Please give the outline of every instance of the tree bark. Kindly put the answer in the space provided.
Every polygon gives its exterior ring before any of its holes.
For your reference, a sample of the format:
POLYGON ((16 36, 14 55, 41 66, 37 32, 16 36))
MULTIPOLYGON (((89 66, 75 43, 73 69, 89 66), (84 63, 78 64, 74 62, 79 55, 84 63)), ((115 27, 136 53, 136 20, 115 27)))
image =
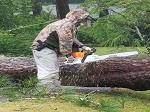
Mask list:
MULTIPOLYGON (((96 62, 72 65, 65 65, 61 63, 60 70, 61 70, 60 74, 60 78, 62 83, 62 85, 69 86, 73 86, 94 87, 120 87, 129 88, 135 90, 149 90, 150 88, 150 57, 126 57, 122 58, 120 57, 118 58, 110 58, 96 62)), ((36 76, 37 70, 36 71, 36 66, 34 60, 31 58, 0 58, 0 74, 7 74, 12 76, 16 79, 26 78, 29 76, 36 76)))
POLYGON ((128 57, 126 58, 111 58, 97 62, 82 65, 78 65, 70 67, 71 66, 68 67, 66 66, 62 68, 62 73, 61 71, 62 83, 64 85, 72 85, 90 87, 123 87, 132 89, 137 90, 146 90, 150 89, 150 59, 149 57, 145 58, 139 57, 128 57))
POLYGON ((56 0, 56 7, 57 13, 59 18, 61 19, 65 18, 66 14, 70 11, 68 3, 68 0, 56 0))

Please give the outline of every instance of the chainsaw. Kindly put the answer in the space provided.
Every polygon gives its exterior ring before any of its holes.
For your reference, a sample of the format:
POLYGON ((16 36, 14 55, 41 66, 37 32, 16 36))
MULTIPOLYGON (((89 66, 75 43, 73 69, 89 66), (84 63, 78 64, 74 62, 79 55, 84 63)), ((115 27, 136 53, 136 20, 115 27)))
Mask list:
POLYGON ((94 47, 92 50, 88 51, 83 51, 83 50, 79 52, 72 52, 71 55, 73 57, 73 61, 71 62, 65 61, 64 64, 73 65, 73 64, 77 64, 86 63, 93 62, 106 59, 106 58, 117 57, 125 57, 135 55, 139 54, 138 53, 137 51, 124 52, 112 54, 100 55, 95 54, 96 50, 94 47))

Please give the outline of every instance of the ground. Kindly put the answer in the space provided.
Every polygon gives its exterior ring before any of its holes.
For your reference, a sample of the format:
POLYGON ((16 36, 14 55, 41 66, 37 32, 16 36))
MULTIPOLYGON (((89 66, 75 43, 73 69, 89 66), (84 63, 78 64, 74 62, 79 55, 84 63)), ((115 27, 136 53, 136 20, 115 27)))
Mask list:
POLYGON ((42 97, 30 99, 30 98, 18 101, 6 102, 1 102, 0 105, 0 112, 150 112, 150 90, 144 91, 135 91, 127 89, 122 88, 116 89, 115 87, 112 92, 106 93, 102 93, 92 94, 88 96, 90 101, 94 102, 96 103, 91 104, 87 106, 83 105, 81 105, 81 102, 79 103, 72 102, 70 98, 77 97, 84 98, 85 95, 88 95, 83 93, 81 94, 77 93, 73 94, 61 94, 59 97, 43 98, 42 97), (98 110, 93 104, 97 103, 95 102, 100 103, 101 105, 98 110), (118 111, 113 111, 112 109, 115 109, 115 105, 117 107, 118 105, 118 111), (102 110, 104 111, 100 111, 100 109, 102 110), (111 111, 108 110, 110 110, 111 108, 111 111), (103 103, 103 107, 102 105, 103 103))

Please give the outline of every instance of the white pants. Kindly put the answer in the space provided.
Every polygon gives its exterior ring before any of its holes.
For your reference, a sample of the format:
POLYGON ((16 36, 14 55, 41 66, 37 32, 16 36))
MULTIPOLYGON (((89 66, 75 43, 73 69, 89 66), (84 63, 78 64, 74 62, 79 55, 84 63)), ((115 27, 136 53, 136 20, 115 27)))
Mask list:
POLYGON ((34 50, 33 49, 33 54, 37 67, 37 76, 40 81, 39 85, 40 83, 40 85, 47 84, 48 86, 55 87, 60 86, 59 75, 59 63, 58 58, 56 52, 48 48, 45 48, 40 51, 34 50))

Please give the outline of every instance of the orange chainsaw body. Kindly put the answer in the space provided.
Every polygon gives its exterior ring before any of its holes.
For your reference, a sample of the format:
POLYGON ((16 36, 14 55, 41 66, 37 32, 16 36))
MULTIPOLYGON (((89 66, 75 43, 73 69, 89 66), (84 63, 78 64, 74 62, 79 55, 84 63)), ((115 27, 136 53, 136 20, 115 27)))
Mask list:
POLYGON ((84 52, 72 52, 71 55, 75 58, 83 58, 84 57, 86 52, 82 51, 84 52))

